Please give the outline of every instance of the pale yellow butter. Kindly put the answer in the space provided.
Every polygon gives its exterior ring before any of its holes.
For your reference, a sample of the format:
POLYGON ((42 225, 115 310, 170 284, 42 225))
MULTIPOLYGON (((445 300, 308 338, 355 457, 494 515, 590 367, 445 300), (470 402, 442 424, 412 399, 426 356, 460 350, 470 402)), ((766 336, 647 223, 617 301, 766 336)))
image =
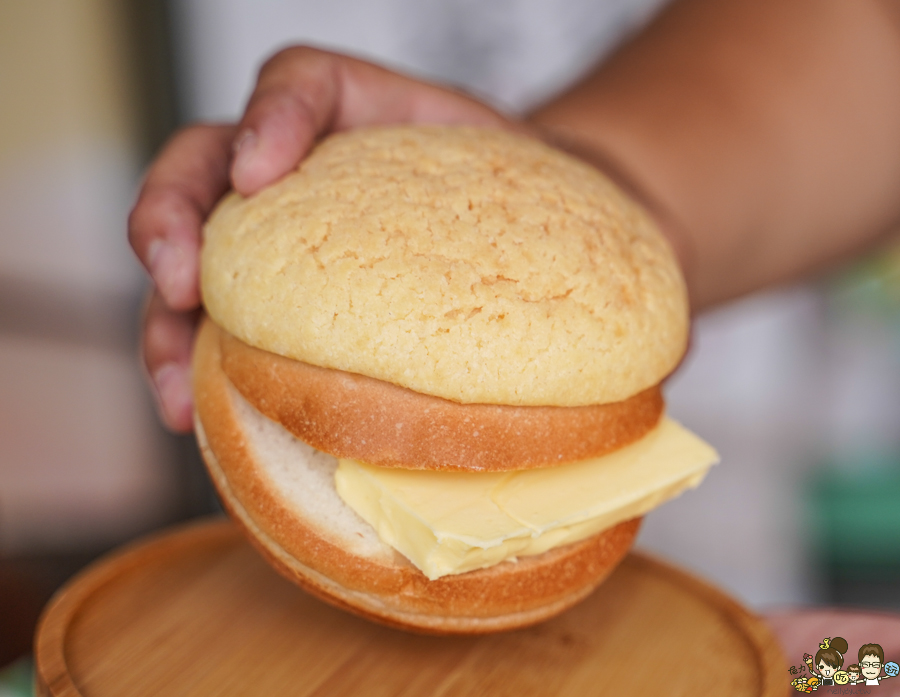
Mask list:
POLYGON ((663 418, 659 426, 637 442, 608 455, 556 467, 508 473, 465 473, 403 470, 377 467, 342 458, 335 476, 337 490, 342 499, 377 531, 382 540, 404 554, 430 579, 485 567, 521 556, 532 555, 585 538, 618 523, 643 514, 686 489, 697 486, 718 457, 714 449, 671 419, 663 418))

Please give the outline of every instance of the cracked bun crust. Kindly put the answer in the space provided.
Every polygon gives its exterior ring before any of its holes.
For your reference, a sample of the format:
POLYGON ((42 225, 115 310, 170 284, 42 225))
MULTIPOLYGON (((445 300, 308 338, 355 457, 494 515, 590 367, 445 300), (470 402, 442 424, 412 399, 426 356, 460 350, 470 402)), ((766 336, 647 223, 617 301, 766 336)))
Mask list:
POLYGON ((328 602, 379 622, 410 630, 439 634, 480 633, 518 628, 552 617, 578 602, 595 588, 626 554, 638 530, 640 519, 624 522, 587 539, 537 555, 479 570, 429 581, 419 570, 377 538, 376 532, 341 501, 333 487, 334 458, 310 448, 258 412, 238 394, 221 368, 219 330, 206 320, 197 339, 194 357, 197 432, 204 458, 226 508, 256 546, 282 574, 328 602))
POLYGON ((459 127, 405 127, 357 130, 332 136, 317 146, 297 171, 248 199, 232 193, 217 207, 205 228, 201 280, 206 311, 222 328, 251 346, 317 366, 363 375, 455 402, 525 406, 581 406, 620 402, 658 384, 677 365, 687 345, 688 317, 685 287, 672 251, 648 215, 596 169, 535 140, 502 131, 459 127))

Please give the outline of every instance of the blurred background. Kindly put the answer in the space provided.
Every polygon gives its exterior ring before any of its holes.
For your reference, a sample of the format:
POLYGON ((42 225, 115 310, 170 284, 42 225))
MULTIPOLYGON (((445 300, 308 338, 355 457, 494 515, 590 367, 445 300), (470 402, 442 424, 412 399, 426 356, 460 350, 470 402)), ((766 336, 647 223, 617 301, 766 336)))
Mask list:
MULTIPOLYGON (((231 120, 239 114, 262 60, 279 47, 300 41, 349 52, 412 73, 465 88, 508 112, 521 113, 565 87, 651 18, 661 0, 615 1, 453 0, 384 0, 169 0, 13 0, 0 2, 0 605, 0 667, 27 651, 38 610, 58 584, 98 554, 147 531, 216 509, 191 438, 168 435, 158 424, 138 359, 139 310, 147 281, 126 245, 126 219, 145 165, 175 127, 191 120, 231 120)), ((756 610, 800 603, 900 608, 900 250, 892 247, 814 281, 753 296, 697 318, 692 353, 668 385, 669 411, 716 446, 723 457, 704 485, 648 516, 639 544, 713 581, 756 610)))

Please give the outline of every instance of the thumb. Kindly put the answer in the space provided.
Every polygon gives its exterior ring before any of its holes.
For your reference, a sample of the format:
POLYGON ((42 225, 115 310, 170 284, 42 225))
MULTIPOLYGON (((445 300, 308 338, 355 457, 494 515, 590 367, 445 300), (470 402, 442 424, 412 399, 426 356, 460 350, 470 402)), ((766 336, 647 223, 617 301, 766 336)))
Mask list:
POLYGON ((366 126, 408 123, 460 123, 490 127, 517 128, 516 124, 480 102, 460 93, 398 74, 354 58, 307 47, 292 47, 279 52, 263 66, 255 89, 239 127, 231 176, 234 187, 242 195, 249 195, 280 178, 296 167, 319 137, 327 133, 366 126))

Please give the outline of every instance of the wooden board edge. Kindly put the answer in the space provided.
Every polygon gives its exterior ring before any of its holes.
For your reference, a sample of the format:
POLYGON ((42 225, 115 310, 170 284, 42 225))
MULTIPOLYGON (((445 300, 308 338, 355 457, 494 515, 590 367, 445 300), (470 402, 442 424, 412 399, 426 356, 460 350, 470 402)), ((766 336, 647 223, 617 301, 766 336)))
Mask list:
MULTIPOLYGON (((34 693, 40 697, 85 697, 71 678, 64 649, 69 629, 85 602, 95 593, 120 576, 149 561, 177 553, 188 546, 228 544, 243 537, 233 523, 224 517, 200 519, 176 529, 166 529, 141 538, 95 562, 67 583, 50 601, 41 616, 36 634, 34 650, 35 670, 34 693)), ((786 692, 784 684, 777 679, 788 669, 778 641, 763 620, 725 593, 709 583, 643 550, 633 550, 624 562, 636 565, 644 571, 679 587, 710 605, 752 643, 758 663, 758 673, 761 677, 761 697, 783 697, 786 692)))
POLYGON ((148 560, 174 553, 187 546, 198 544, 225 544, 241 536, 225 516, 193 521, 176 529, 179 534, 173 534, 173 528, 164 529, 139 538, 97 560, 66 583, 52 598, 41 614, 35 635, 34 652, 34 689, 37 697, 84 697, 72 679, 64 649, 69 628, 87 599, 110 582, 148 560))
POLYGON ((702 597, 704 602, 711 605, 735 627, 738 632, 749 639, 755 650, 758 672, 762 677, 760 697, 783 697, 788 693, 787 684, 779 680, 787 673, 788 666, 778 640, 763 618, 752 612, 726 593, 710 583, 644 550, 634 549, 626 559, 647 571, 683 588, 692 594, 702 597))

